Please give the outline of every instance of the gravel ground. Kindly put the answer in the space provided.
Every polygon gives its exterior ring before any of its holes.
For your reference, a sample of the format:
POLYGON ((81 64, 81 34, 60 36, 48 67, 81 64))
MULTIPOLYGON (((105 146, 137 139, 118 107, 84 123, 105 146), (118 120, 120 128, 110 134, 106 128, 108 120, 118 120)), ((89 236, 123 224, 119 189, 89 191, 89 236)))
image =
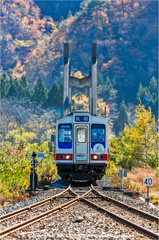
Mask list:
POLYGON ((52 209, 69 201, 69 200, 73 200, 71 199, 73 198, 69 199, 68 200, 67 197, 75 197, 76 196, 73 196, 69 193, 65 193, 67 194, 63 195, 67 198, 61 198, 57 198, 51 201, 36 207, 30 210, 25 211, 27 212, 22 212, 22 213, 15 215, 17 216, 12 216, 7 219, 0 221, 0 231, 1 231, 12 226, 16 225, 21 222, 25 221, 39 215, 52 209))
MULTIPOLYGON (((105 200, 102 201, 102 200, 98 198, 99 199, 89 199, 89 198, 87 199, 105 208, 113 213, 114 213, 124 218, 130 220, 128 221, 134 222, 139 225, 148 229, 154 232, 158 233, 159 227, 158 229, 158 224, 156 222, 152 222, 152 221, 142 217, 141 216, 136 214, 131 211, 129 211, 126 209, 122 208, 119 206, 118 206, 112 202, 105 200)), ((100 196, 93 193, 92 193, 87 197, 93 197, 100 196)))
POLYGON ((75 204, 61 212, 57 213, 46 218, 42 221, 31 225, 24 229, 19 230, 18 233, 13 233, 9 235, 3 239, 12 240, 20 239, 23 240, 28 239, 49 240, 53 239, 56 240, 61 240, 68 239, 70 240, 105 239, 111 240, 118 239, 128 240, 151 239, 134 230, 115 221, 111 218, 92 208, 83 203, 78 203, 80 204, 75 204), (76 222, 74 218, 78 216, 84 217, 82 222, 76 222))
POLYGON ((157 208, 158 207, 153 208, 150 206, 149 206, 144 202, 139 199, 134 199, 130 197, 123 194, 123 193, 111 191, 107 191, 100 189, 96 189, 102 192, 102 194, 103 194, 109 197, 113 198, 117 200, 125 203, 139 209, 143 211, 149 212, 149 213, 154 215, 159 216, 159 212, 157 208))
POLYGON ((62 189, 58 188, 53 188, 55 189, 44 190, 46 191, 42 190, 36 190, 38 191, 34 192, 35 193, 33 194, 37 196, 33 196, 27 201, 19 202, 20 203, 13 204, 5 208, 1 209, 0 210, 0 216, 3 215, 4 215, 17 210, 18 209, 26 207, 36 203, 37 202, 41 201, 52 196, 57 194, 63 191, 65 189, 61 188, 62 189))
MULTIPOLYGON (((115 221, 111 218, 105 215, 90 207, 83 203, 80 203, 66 209, 62 212, 56 213, 55 215, 51 215, 41 221, 31 225, 18 231, 5 237, 6 240, 15 239, 38 239, 42 240, 49 239, 59 239, 63 240, 66 239, 80 240, 89 239, 106 239, 110 240, 117 239, 129 240, 150 239, 142 234, 137 232, 133 229, 127 227, 115 221), (81 222, 75 222, 74 218, 78 216, 82 216, 84 220, 81 222)), ((35 193, 38 195, 33 197, 27 201, 14 204, 4 209, 0 210, 0 215, 2 215, 33 204, 47 198, 52 196, 61 192, 68 187, 68 183, 59 179, 52 184, 53 189, 50 189, 46 191, 40 190, 35 193)), ((153 209, 148 206, 144 203, 140 201, 124 195, 122 193, 110 191, 102 191, 102 186, 110 186, 110 184, 104 176, 104 181, 97 181, 97 190, 101 190, 103 194, 113 197, 126 203, 155 215, 159 215, 157 209, 153 209)), ((76 191, 80 195, 89 190, 89 187, 73 187, 73 190, 76 191)), ((61 200, 57 199, 57 205, 60 205, 61 200)))
MULTIPOLYGON (((69 184, 67 183, 69 182, 64 181, 58 177, 57 176, 57 180, 53 183, 52 182, 51 187, 54 189, 50 189, 46 191, 42 190, 42 189, 37 191, 33 194, 37 195, 32 197, 27 201, 19 202, 20 203, 13 204, 5 208, 1 209, 0 210, 0 216, 3 215, 7 214, 18 209, 26 207, 35 203, 41 201, 54 195, 59 193, 65 189, 63 188, 67 188, 69 184)), ((97 181, 97 190, 101 190, 103 194, 107 195, 120 201, 122 201, 135 207, 137 207, 142 210, 145 211, 147 211, 152 214, 159 216, 159 212, 157 207, 153 209, 145 203, 139 200, 133 199, 130 197, 124 195, 123 193, 110 191, 104 191, 102 190, 103 186, 109 186, 111 185, 109 181, 106 176, 102 176, 104 177, 102 179, 97 181)), ((88 187, 79 187, 79 190, 78 195, 81 190, 81 192, 80 196, 84 191, 88 191, 88 187)), ((77 187, 73 187, 73 190, 76 191, 77 187)))

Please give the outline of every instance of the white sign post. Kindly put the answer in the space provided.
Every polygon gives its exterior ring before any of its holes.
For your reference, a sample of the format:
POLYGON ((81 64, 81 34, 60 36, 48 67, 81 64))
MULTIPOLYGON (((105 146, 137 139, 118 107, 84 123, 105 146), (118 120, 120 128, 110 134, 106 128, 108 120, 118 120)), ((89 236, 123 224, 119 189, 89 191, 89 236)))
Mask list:
POLYGON ((124 181, 124 177, 127 177, 127 171, 125 170, 119 170, 119 177, 122 177, 122 189, 123 191, 124 181))
POLYGON ((147 186, 147 203, 149 206, 149 186, 153 186, 153 178, 151 177, 144 177, 143 180, 143 186, 147 186))

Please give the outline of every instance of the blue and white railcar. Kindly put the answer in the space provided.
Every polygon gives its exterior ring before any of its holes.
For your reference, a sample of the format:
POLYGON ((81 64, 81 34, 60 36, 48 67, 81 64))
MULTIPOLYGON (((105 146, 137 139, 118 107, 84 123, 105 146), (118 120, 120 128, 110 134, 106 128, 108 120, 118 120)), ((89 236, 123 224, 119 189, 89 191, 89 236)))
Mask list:
POLYGON ((58 119, 56 123, 56 145, 55 152, 56 162, 58 173, 63 179, 70 180, 94 180, 99 179, 105 174, 105 170, 108 160, 108 155, 107 142, 108 138, 107 135, 108 131, 106 118, 100 117, 95 116, 90 113, 86 112, 75 112, 65 117, 58 119))

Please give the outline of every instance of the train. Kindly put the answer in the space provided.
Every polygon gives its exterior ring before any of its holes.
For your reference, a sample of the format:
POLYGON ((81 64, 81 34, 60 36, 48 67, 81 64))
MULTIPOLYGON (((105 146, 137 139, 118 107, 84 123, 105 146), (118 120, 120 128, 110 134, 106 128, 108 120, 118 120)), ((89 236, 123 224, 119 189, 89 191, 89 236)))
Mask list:
POLYGON ((58 174, 59 174, 61 178, 68 181, 83 180, 91 181, 100 179, 105 174, 105 170, 108 160, 108 128, 107 119, 103 117, 99 117, 89 112, 81 111, 76 111, 71 113, 64 117, 60 118, 56 121, 56 126, 55 149, 55 156, 58 174))
POLYGON ((97 116, 97 43, 92 43, 91 50, 91 56, 89 76, 80 78, 71 75, 71 61, 69 57, 69 43, 64 43, 64 76, 63 99, 63 116, 56 121, 56 125, 55 156, 58 173, 62 179, 64 179, 68 181, 83 180, 91 181, 100 179, 105 174, 105 170, 108 160, 108 126, 106 118, 97 116), (89 98, 89 111, 79 110, 75 110, 75 112, 71 112, 71 107, 72 95, 77 93, 86 94, 89 98))

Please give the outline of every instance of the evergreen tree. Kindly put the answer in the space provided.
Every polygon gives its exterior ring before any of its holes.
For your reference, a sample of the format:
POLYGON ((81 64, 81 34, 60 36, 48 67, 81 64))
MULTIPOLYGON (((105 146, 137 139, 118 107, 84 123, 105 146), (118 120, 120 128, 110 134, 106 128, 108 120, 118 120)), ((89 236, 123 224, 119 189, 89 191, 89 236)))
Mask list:
POLYGON ((69 10, 67 18, 72 17, 72 13, 71 10, 69 10))
POLYGON ((13 82, 13 79, 11 75, 9 81, 9 86, 11 86, 13 82))
POLYGON ((151 82, 150 80, 150 85, 149 89, 150 87, 150 92, 156 92, 157 94, 158 90, 157 85, 157 81, 155 77, 152 77, 151 82))
POLYGON ((119 112, 116 124, 115 125, 117 134, 120 132, 124 130, 125 124, 129 125, 127 124, 129 124, 128 116, 125 103, 124 101, 124 99, 120 105, 119 112))
POLYGON ((157 81, 155 77, 152 77, 151 82, 150 80, 149 93, 150 97, 149 98, 149 107, 153 108, 152 109, 153 114, 157 117, 158 111, 158 94, 157 81))
POLYGON ((21 84, 19 84, 17 88, 17 96, 19 99, 24 98, 25 98, 25 90, 21 84))
POLYGON ((44 104, 46 101, 48 94, 48 92, 41 78, 39 76, 39 78, 35 86, 33 94, 32 99, 36 104, 44 104))
POLYGON ((18 96, 17 92, 17 88, 14 82, 13 81, 10 87, 8 92, 7 97, 17 97, 18 96))
POLYGON ((17 78, 14 79, 14 83, 16 87, 17 89, 19 85, 18 79, 17 81, 17 78))
POLYGON ((100 85, 104 85, 104 82, 102 73, 99 73, 97 76, 97 85, 99 86, 100 85))
POLYGON ((26 89, 28 85, 27 80, 25 75, 23 75, 20 80, 20 84, 22 85, 24 89, 26 89))
POLYGON ((45 106, 57 106, 58 104, 59 99, 58 98, 59 87, 56 81, 55 81, 52 86, 48 94, 48 96, 45 106))
POLYGON ((135 100, 140 101, 141 99, 142 94, 143 96, 144 89, 141 82, 140 83, 139 88, 137 94, 137 99, 135 100))
POLYGON ((7 77, 6 73, 3 73, 2 76, 0 84, 0 97, 2 98, 6 97, 9 89, 9 84, 10 86, 9 81, 7 78, 7 77))
POLYGON ((151 97, 150 94, 149 89, 146 87, 145 89, 142 85, 142 83, 140 83, 139 88, 137 93, 136 102, 138 105, 140 102, 140 100, 143 104, 147 104, 147 101, 149 101, 151 97))
POLYGON ((109 90, 113 89, 113 86, 109 77, 108 75, 106 78, 106 83, 105 83, 107 87, 109 90))
POLYGON ((31 97, 31 91, 28 85, 28 83, 25 75, 23 75, 20 80, 20 84, 18 92, 20 97, 23 93, 23 97, 22 95, 23 99, 25 96, 26 99, 30 99, 31 97), (20 90, 21 92, 22 93, 19 92, 20 90))
POLYGON ((116 82, 114 78, 112 82, 114 88, 115 84, 116 86, 116 82))

